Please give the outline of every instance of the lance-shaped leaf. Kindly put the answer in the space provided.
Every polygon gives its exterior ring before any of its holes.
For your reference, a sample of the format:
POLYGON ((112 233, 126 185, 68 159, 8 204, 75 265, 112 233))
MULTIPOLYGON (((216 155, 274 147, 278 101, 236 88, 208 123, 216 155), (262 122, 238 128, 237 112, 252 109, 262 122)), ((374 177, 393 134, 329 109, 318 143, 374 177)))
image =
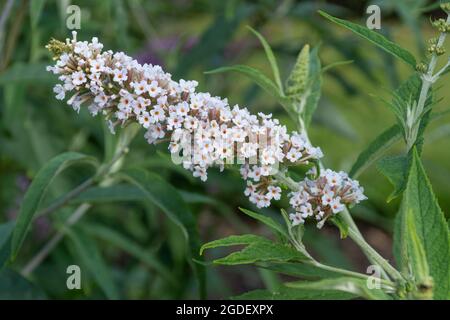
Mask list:
POLYGON ((2 269, 5 263, 6 263, 10 256, 11 248, 11 238, 15 223, 15 221, 9 221, 0 225, 0 270, 2 269))
POLYGON ((66 233, 72 241, 76 252, 83 264, 87 269, 89 273, 104 293, 108 299, 119 299, 119 292, 111 273, 111 268, 106 263, 96 243, 84 232, 79 227, 74 230, 65 230, 66 233))
POLYGON ((249 26, 247 26, 255 35, 258 38, 262 45, 264 49, 265 53, 270 65, 271 65, 272 72, 276 83, 281 93, 283 91, 283 87, 282 85, 281 78, 277 62, 274 54, 270 46, 263 36, 258 32, 249 26))
POLYGON ((242 212, 251 217, 260 221, 266 225, 274 231, 286 237, 287 239, 288 235, 285 228, 273 219, 270 217, 260 214, 254 212, 243 208, 239 208, 242 212))
POLYGON ((257 84, 269 94, 278 100, 282 95, 282 94, 278 87, 266 76, 262 72, 257 69, 244 65, 233 65, 235 66, 222 67, 212 70, 205 72, 206 74, 210 74, 226 72, 232 71, 240 73, 246 76, 257 84))
POLYGON ((374 163, 379 160, 384 153, 394 144, 399 141, 402 137, 402 132, 399 126, 394 125, 383 132, 368 145, 366 149, 361 152, 356 161, 352 167, 349 174, 351 177, 356 179, 361 173, 374 163))
POLYGON ((410 158, 409 153, 408 155, 392 156, 388 156, 380 160, 377 164, 377 168, 389 181, 393 185, 394 189, 388 197, 387 202, 389 202, 398 197, 404 190, 406 186, 407 176, 409 166, 410 162, 410 158))
POLYGON ((48 187, 56 176, 67 168, 73 165, 87 162, 93 164, 97 165, 96 159, 86 155, 74 152, 68 152, 59 155, 50 160, 37 174, 34 178, 24 197, 20 211, 12 237, 12 246, 11 250, 12 258, 15 258, 24 240, 29 227, 42 199, 44 196, 48 187))
POLYGON ((350 30, 356 34, 362 37, 376 45, 382 49, 405 62, 414 68, 416 67, 416 60, 414 56, 408 51, 395 43, 389 40, 382 35, 365 27, 359 25, 345 20, 334 17, 322 11, 319 11, 320 14, 329 20, 337 24, 350 30))
POLYGON ((217 264, 232 265, 247 264, 268 261, 302 261, 308 258, 290 246, 274 242, 266 238, 254 235, 229 236, 229 237, 217 240, 204 244, 201 248, 201 255, 205 249, 207 249, 227 246, 246 245, 246 247, 240 251, 234 252, 227 256, 213 261, 217 264))
POLYGON ((114 230, 99 224, 85 224, 82 225, 82 229, 94 237, 97 237, 119 248, 140 261, 149 267, 154 270, 168 281, 175 285, 174 280, 167 267, 163 265, 151 250, 146 249, 131 239, 114 230))
MULTIPOLYGON (((421 251, 420 247, 422 247, 425 254, 430 274, 433 279, 433 299, 448 299, 450 290, 450 270, 448 267, 450 263, 450 247, 449 230, 444 215, 439 206, 419 157, 416 149, 414 147, 412 161, 409 171, 408 179, 402 202, 401 209, 396 218, 396 228, 394 234, 394 251, 398 262, 402 270, 409 270, 408 263, 418 263, 417 252, 421 251), (407 220, 408 215, 413 222, 418 239, 411 239, 411 230, 407 230, 408 226, 407 220), (412 241, 419 241, 420 246, 414 243, 409 243, 412 241), (416 252, 416 256, 411 258, 411 252, 416 252)), ((416 266, 423 270, 425 267, 416 266)), ((411 221, 408 227, 411 228, 411 221)))

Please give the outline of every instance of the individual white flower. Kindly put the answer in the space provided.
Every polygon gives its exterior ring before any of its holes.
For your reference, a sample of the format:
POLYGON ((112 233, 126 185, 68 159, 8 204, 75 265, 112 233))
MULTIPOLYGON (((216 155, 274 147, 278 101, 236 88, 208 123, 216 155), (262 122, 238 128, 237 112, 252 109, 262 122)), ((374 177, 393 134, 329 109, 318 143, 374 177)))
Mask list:
POLYGON ((148 129, 150 126, 151 122, 151 118, 149 113, 147 112, 143 112, 142 114, 138 116, 138 120, 139 122, 144 128, 148 129))
POLYGON ((289 216, 290 220, 292 221, 292 225, 294 226, 305 223, 304 222, 304 219, 302 217, 300 213, 296 212, 297 213, 291 213, 289 216))
POLYGON ((183 119, 177 115, 175 114, 176 115, 171 115, 167 120, 167 127, 169 130, 173 130, 181 127, 183 123, 183 119))
POLYGON ((148 107, 151 103, 152 102, 148 99, 147 99, 140 96, 135 100, 135 102, 133 105, 133 111, 136 115, 140 115, 142 113, 147 110, 147 105, 148 107))
POLYGON ((158 105, 156 105, 150 112, 151 115, 154 120, 153 122, 162 122, 166 117, 163 108, 162 108, 158 105))
POLYGON ((207 179, 207 172, 205 168, 200 166, 196 166, 194 167, 193 176, 195 177, 199 177, 202 181, 206 181, 207 179))
POLYGON ((126 69, 124 68, 120 69, 114 69, 113 72, 113 76, 114 74, 113 80, 119 83, 121 83, 127 80, 128 78, 127 73, 128 73, 126 69))
POLYGON ((270 186, 267 188, 267 192, 266 197, 268 197, 270 199, 279 200, 281 196, 281 188, 277 186, 270 186))
POLYGON ((163 138, 165 135, 165 133, 163 129, 162 128, 161 124, 157 123, 153 125, 150 125, 147 132, 146 133, 145 137, 148 141, 151 145, 152 144, 159 139, 163 138))
POLYGON ((184 128, 188 130, 195 130, 197 127, 199 122, 196 118, 191 116, 186 116, 184 120, 184 128))
POLYGON ((328 190, 322 195, 321 199, 322 203, 324 206, 329 205, 331 204, 334 198, 334 192, 330 190, 328 190))
POLYGON ((247 186, 245 190, 244 189, 244 194, 245 196, 249 196, 256 192, 256 186, 249 181, 247 181, 247 186))
POLYGON ((61 100, 63 100, 65 97, 65 90, 63 86, 59 84, 57 84, 53 89, 53 91, 56 95, 56 99, 61 100))
POLYGON ((147 82, 148 81, 142 80, 138 82, 131 82, 130 85, 134 90, 134 93, 138 95, 140 95, 149 90, 149 86, 147 82))
POLYGON ((196 87, 197 87, 198 83, 197 81, 186 81, 182 79, 180 79, 179 84, 181 91, 185 92, 192 93, 194 92, 196 87))
POLYGON ((302 154, 295 148, 291 148, 289 152, 286 154, 286 158, 290 161, 292 162, 296 162, 297 160, 301 158, 302 154))
POLYGON ((232 135, 232 139, 237 142, 244 142, 247 135, 247 134, 244 130, 237 128, 235 130, 234 128, 232 135))
POLYGON ((97 74, 103 72, 105 69, 105 63, 104 59, 103 59, 99 57, 99 58, 91 60, 90 61, 90 71, 95 74, 97 74))
POLYGON ((162 91, 162 90, 159 86, 157 81, 153 80, 148 86, 148 92, 150 96, 151 97, 153 98, 158 96, 162 91))
POLYGON ((333 213, 335 214, 340 212, 344 210, 345 209, 345 205, 340 202, 341 198, 339 196, 335 198, 334 198, 330 204, 329 204, 333 213))
POLYGON ((258 144, 254 143, 243 143, 241 148, 240 151, 241 156, 245 158, 249 158, 253 157, 257 155, 257 152, 258 144))
POLYGON ((269 198, 264 195, 258 195, 257 198, 256 202, 256 206, 259 208, 262 208, 269 207, 271 203, 269 198))
POLYGON ((260 181, 261 175, 261 168, 255 165, 256 166, 253 166, 252 170, 249 171, 248 176, 248 177, 252 179, 256 182, 260 181))
POLYGON ((79 86, 86 82, 87 81, 85 73, 82 71, 77 71, 72 74, 72 82, 75 86, 79 86))
POLYGON ((300 206, 299 211, 301 214, 303 218, 307 218, 313 215, 313 211, 311 203, 307 202, 300 206))
POLYGON ((178 116, 183 117, 187 116, 189 109, 189 104, 184 101, 176 105, 175 109, 178 116))
POLYGON ((100 95, 95 96, 94 102, 99 106, 102 107, 106 105, 108 101, 108 97, 103 93, 98 94, 100 95))

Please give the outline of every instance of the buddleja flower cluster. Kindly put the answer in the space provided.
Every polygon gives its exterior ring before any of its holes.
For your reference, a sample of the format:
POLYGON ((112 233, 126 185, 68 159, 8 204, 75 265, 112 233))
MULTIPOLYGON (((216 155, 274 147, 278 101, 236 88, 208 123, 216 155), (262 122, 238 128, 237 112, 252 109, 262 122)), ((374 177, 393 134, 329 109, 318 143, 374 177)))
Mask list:
MULTIPOLYGON (((174 81, 169 73, 164 72, 160 66, 146 64, 142 65, 122 52, 102 51, 103 45, 94 37, 91 42, 77 41, 75 32, 72 39, 66 39, 66 43, 53 40, 47 46, 55 56, 56 64, 47 68, 59 77, 60 83, 54 87, 56 98, 62 100, 69 96, 67 103, 78 112, 85 105, 92 115, 103 114, 108 122, 110 130, 114 134, 116 126, 124 126, 132 122, 137 122, 146 130, 145 137, 151 145, 165 140, 169 141, 169 149, 172 155, 182 154, 180 163, 203 181, 207 180, 207 170, 213 166, 219 166, 221 170, 236 159, 241 166, 240 171, 243 179, 247 180, 246 196, 260 208, 269 206, 272 200, 279 200, 281 196, 280 184, 274 176, 278 167, 305 164, 316 161, 323 156, 320 148, 312 146, 304 135, 294 132, 289 134, 286 128, 270 115, 260 113, 253 115, 247 109, 229 105, 227 100, 206 93, 196 92, 197 81, 174 81)), ((340 205, 351 203, 348 197, 343 197, 340 205)), ((302 203, 297 203, 295 208, 300 208, 302 203)), ((311 200, 305 198, 305 206, 311 200)), ((296 217, 292 222, 297 223, 296 217)))
POLYGON ((290 214, 293 225, 303 224, 307 217, 314 217, 318 222, 317 227, 321 228, 326 220, 331 216, 336 214, 344 210, 346 205, 353 205, 358 203, 363 200, 367 199, 363 193, 363 189, 358 182, 349 178, 348 174, 342 171, 337 172, 327 169, 320 173, 317 179, 311 180, 307 178, 303 181, 299 183, 299 191, 289 193, 290 200, 289 203, 295 209, 295 213, 290 214))

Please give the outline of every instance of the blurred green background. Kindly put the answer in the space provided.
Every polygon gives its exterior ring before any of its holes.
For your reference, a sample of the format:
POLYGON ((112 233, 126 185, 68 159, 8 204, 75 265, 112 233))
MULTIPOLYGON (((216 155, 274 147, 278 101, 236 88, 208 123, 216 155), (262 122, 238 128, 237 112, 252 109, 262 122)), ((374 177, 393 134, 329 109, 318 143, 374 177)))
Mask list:
MULTIPOLYGON (((317 14, 318 9, 365 25, 367 5, 380 4, 382 16, 382 33, 414 52, 418 57, 423 56, 427 39, 435 35, 428 20, 440 16, 435 3, 420 0, 372 1, 321 1, 155 0, 55 1, 1 0, 0 9, 0 230, 17 216, 25 191, 38 170, 52 157, 64 151, 78 151, 102 158, 109 140, 101 118, 91 118, 86 111, 79 114, 53 97, 52 88, 55 80, 44 68, 52 61, 44 45, 53 37, 61 40, 71 35, 66 26, 66 7, 71 3, 81 8, 81 26, 77 37, 85 41, 96 35, 106 48, 125 52, 142 62, 159 64, 176 78, 194 79, 200 82, 199 90, 229 98, 230 103, 246 106, 253 112, 271 112, 290 128, 295 128, 280 106, 255 85, 241 75, 233 73, 206 75, 205 71, 226 65, 247 64, 270 73, 261 45, 246 27, 251 26, 265 36, 276 54, 283 77, 287 77, 299 51, 306 44, 319 47, 323 66, 342 60, 354 60, 351 64, 334 68, 325 73, 321 99, 311 127, 312 142, 324 149, 326 166, 338 170, 349 170, 359 154, 370 141, 396 121, 379 97, 389 100, 391 91, 410 75, 410 71, 377 48, 326 21, 317 14)), ((195 280, 186 258, 186 242, 177 226, 151 204, 125 200, 116 202, 98 202, 71 231, 72 236, 65 237, 26 280, 17 275, 27 263, 47 242, 64 219, 75 208, 76 202, 50 215, 38 217, 16 261, 4 270, 0 282, 0 298, 24 297, 92 299, 105 297, 104 289, 98 285, 95 274, 82 271, 82 290, 66 290, 66 267, 72 264, 80 265, 83 271, 86 255, 97 262, 99 272, 108 273, 113 290, 123 299, 197 298, 195 280), (127 242, 120 245, 110 238, 118 235, 127 242), (169 276, 155 270, 153 262, 160 265, 169 276), (82 239, 85 246, 79 246, 76 239, 82 239)), ((170 163, 164 144, 154 148, 145 143, 142 131, 134 141, 126 160, 125 167, 143 167, 161 175, 180 191, 196 216, 202 242, 233 234, 247 233, 268 234, 267 230, 238 211, 239 206, 256 210, 243 195, 244 183, 234 171, 221 173, 212 169, 206 184, 170 163)), ((359 177, 369 199, 352 211, 368 241, 390 260, 392 219, 398 208, 398 200, 385 203, 392 187, 373 165, 359 177)), ((449 211, 450 147, 448 117, 444 117, 427 128, 423 160, 444 213, 449 211)), ((250 267, 207 267, 208 298, 226 298, 252 289, 276 286, 282 280, 271 272, 250 267)), ((316 256, 329 264, 365 272, 367 262, 350 240, 341 240, 334 229, 326 227, 318 233, 313 226, 307 230, 306 242, 316 256)), ((93 173, 86 167, 77 167, 66 172, 51 185, 42 208, 87 178, 93 173)), ((450 93, 442 89, 437 92, 443 100, 434 108, 444 111, 450 93)), ((283 200, 264 212, 277 218, 280 209, 288 205, 283 200)), ((399 154, 405 146, 399 143, 388 152, 399 154)), ((223 253, 217 250, 207 254, 207 261, 223 253)))

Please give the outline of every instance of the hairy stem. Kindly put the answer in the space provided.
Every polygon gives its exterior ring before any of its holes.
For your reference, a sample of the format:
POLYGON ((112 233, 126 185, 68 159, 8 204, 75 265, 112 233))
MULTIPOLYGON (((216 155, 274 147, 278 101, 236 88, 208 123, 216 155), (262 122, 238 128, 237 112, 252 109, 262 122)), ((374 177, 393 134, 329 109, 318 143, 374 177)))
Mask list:
MULTIPOLYGON (((365 274, 344 269, 326 265, 314 260, 311 264, 319 268, 324 270, 333 272, 352 277, 361 279, 366 280, 370 279, 371 276, 369 276, 365 274)), ((380 282, 386 286, 389 290, 395 291, 395 284, 389 280, 381 279, 380 278, 380 282)))
MULTIPOLYGON (((420 93, 417 104, 414 108, 415 108, 415 116, 419 118, 414 120, 413 126, 420 126, 420 119, 423 115, 425 105, 428 95, 433 83, 438 79, 441 72, 443 72, 445 67, 439 72, 434 76, 433 75, 438 59, 438 55, 435 53, 433 53, 426 73, 422 75, 422 83, 420 93)), ((407 151, 408 151, 413 147, 415 143, 417 138, 418 130, 413 130, 411 136, 407 135, 406 137, 407 151)), ((445 41, 446 37, 446 32, 441 32, 437 42, 436 47, 442 47, 445 41)), ((448 15, 446 21, 447 24, 450 24, 450 15, 448 15)), ((413 128, 407 128, 410 130, 413 128)))
POLYGON ((374 249, 369 245, 361 235, 361 234, 357 232, 351 228, 349 228, 349 236, 358 246, 362 248, 365 253, 367 254, 370 259, 376 263, 391 276, 394 280, 398 281, 403 282, 404 280, 403 276, 385 259, 374 249))

